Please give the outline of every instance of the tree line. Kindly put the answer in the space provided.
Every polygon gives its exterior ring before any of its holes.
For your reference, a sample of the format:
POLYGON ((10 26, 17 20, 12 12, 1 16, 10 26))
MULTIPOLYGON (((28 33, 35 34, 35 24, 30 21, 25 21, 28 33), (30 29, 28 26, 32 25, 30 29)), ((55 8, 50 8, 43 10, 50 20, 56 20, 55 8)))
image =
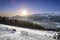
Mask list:
POLYGON ((55 29, 46 29, 41 25, 36 24, 32 22, 20 20, 15 19, 11 19, 8 17, 4 17, 0 16, 0 24, 4 24, 14 26, 26 28, 36 29, 41 30, 47 30, 51 31, 49 30, 56 31, 55 29))

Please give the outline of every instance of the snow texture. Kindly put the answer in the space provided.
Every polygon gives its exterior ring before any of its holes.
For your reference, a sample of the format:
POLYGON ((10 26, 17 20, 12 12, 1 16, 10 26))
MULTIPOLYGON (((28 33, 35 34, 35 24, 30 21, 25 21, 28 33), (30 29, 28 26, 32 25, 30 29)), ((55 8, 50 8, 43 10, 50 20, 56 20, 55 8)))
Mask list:
POLYGON ((36 30, 32 29, 20 28, 12 26, 4 25, 0 24, 0 40, 58 40, 56 39, 52 39, 54 38, 46 36, 49 35, 50 36, 50 35, 52 36, 55 35, 53 34, 57 32, 53 32, 51 31, 52 32, 46 31, 36 30), (12 30, 15 29, 17 31, 12 30), (47 35, 46 35, 46 34, 47 34, 47 35))

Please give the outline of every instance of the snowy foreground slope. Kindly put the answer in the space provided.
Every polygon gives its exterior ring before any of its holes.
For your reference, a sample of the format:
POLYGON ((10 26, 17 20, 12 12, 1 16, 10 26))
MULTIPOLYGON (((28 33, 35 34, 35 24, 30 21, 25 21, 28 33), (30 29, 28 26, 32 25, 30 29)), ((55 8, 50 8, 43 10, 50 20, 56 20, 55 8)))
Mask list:
POLYGON ((34 29, 18 28, 18 27, 14 27, 14 26, 3 25, 3 24, 0 24, 0 40, 57 40, 57 39, 54 39, 52 37, 56 32, 53 32, 51 31, 50 33, 49 31, 33 30, 34 29), (15 29, 16 31, 12 30, 15 29), (51 37, 48 37, 48 36, 51 36, 51 37), (46 34, 46 35, 45 34, 46 34), (44 36, 45 35, 45 36, 44 36))

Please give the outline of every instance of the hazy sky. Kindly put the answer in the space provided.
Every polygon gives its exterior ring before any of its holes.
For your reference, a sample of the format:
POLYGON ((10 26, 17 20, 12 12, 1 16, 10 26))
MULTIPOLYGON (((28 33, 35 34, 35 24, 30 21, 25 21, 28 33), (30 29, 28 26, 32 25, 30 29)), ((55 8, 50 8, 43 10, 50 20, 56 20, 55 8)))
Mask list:
POLYGON ((17 13, 23 9, 26 9, 30 11, 32 13, 47 12, 60 12, 60 0, 0 0, 0 14, 4 14, 2 15, 6 14, 9 15, 10 14, 12 15, 19 14, 17 13))

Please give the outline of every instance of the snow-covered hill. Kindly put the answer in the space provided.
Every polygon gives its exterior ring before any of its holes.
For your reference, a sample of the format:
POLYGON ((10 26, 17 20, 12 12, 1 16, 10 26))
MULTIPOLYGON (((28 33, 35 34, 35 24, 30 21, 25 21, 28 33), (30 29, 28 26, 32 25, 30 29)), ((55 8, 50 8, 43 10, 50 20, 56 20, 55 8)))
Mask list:
POLYGON ((0 24, 0 40, 57 40, 52 38, 55 33, 56 33, 58 32, 47 31, 37 30, 24 28, 20 28, 12 26, 11 26, 0 24), (13 29, 14 29, 14 30, 13 31, 13 29))

